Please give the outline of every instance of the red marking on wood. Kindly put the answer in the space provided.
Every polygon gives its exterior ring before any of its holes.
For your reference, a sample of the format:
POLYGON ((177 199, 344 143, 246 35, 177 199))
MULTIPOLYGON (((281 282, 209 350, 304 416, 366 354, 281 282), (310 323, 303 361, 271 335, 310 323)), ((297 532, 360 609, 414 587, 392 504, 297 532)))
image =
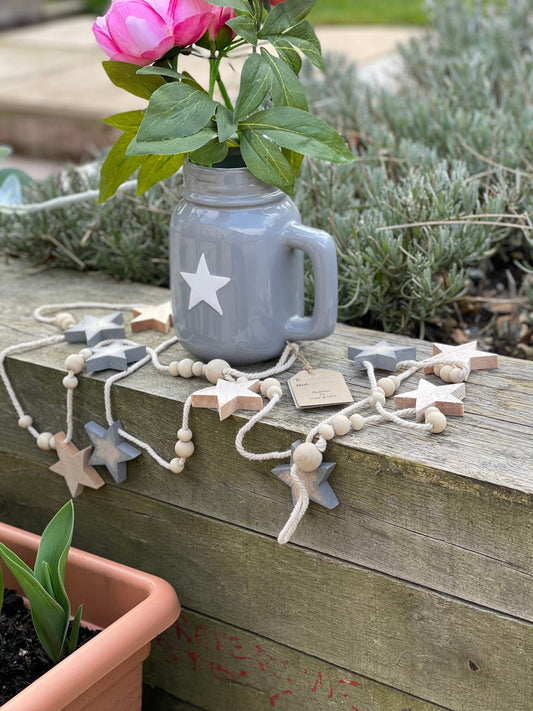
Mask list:
POLYGON ((241 670, 238 675, 239 677, 243 676, 247 676, 248 672, 244 670, 241 670))
POLYGON ((357 687, 361 685, 357 682, 355 681, 351 681, 349 682, 351 686, 357 687))
POLYGON ((179 661, 178 660, 178 656, 175 652, 165 659, 165 661, 168 664, 179 661))
POLYGON ((181 621, 187 624, 188 621, 182 614, 180 619, 181 620, 175 623, 174 629, 176 633, 177 640, 181 639, 182 634, 189 644, 192 643, 192 639, 185 631, 181 626, 180 622, 181 621))

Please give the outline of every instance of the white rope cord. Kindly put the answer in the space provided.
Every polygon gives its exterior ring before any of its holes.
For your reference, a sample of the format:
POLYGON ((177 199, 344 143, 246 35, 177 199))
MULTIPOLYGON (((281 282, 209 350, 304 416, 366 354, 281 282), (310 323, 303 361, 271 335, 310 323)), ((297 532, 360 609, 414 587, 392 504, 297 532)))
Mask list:
MULTIPOLYGON (((8 347, 0 353, 0 375, 12 404, 20 419, 26 416, 7 374, 4 363, 7 356, 14 354, 39 348, 47 345, 51 345, 59 343, 65 340, 64 335, 57 335, 18 344, 8 347)), ((31 425, 25 428, 36 440, 40 433, 31 425)))
MULTIPOLYGON (((66 403, 66 415, 67 429, 66 436, 64 442, 65 444, 70 442, 72 438, 73 432, 73 412, 74 388, 67 388, 66 403)), ((69 370, 69 374, 75 377, 73 372, 69 370)))
POLYGON ((296 529, 307 510, 309 503, 309 495, 304 485, 299 476, 299 469, 294 463, 290 469, 290 474, 297 499, 292 512, 284 527, 279 534, 277 539, 279 544, 283 545, 289 542, 296 529))
POLYGON ((263 379, 286 371, 292 366, 298 357, 299 349, 296 343, 288 343, 275 366, 267 370, 254 373, 249 373, 233 368, 225 369, 224 373, 236 377, 246 377, 251 380, 256 379, 263 379))
POLYGON ((33 314, 34 318, 38 321, 44 323, 54 324, 57 316, 45 316, 44 313, 51 311, 62 311, 68 309, 79 309, 94 308, 121 311, 124 310, 130 311, 137 308, 148 308, 148 305, 132 304, 125 304, 121 303, 115 304, 99 302, 71 302, 73 303, 55 304, 49 304, 38 307, 33 314))
POLYGON ((244 436, 253 428, 256 423, 260 421, 270 413, 280 399, 279 395, 275 394, 265 407, 254 415, 246 424, 241 427, 236 436, 235 442, 235 446, 240 455, 251 461, 264 461, 272 459, 284 459, 291 456, 291 450, 287 450, 282 452, 271 452, 260 454, 250 452, 244 448, 243 443, 244 436))

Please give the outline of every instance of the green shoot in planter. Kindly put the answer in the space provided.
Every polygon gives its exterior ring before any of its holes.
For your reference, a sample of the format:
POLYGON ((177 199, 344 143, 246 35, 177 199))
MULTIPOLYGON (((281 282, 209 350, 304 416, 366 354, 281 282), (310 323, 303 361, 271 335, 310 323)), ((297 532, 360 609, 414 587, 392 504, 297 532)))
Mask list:
POLYGON ((70 637, 66 638, 70 619, 70 604, 64 585, 65 570, 68 552, 71 544, 74 521, 74 510, 72 501, 68 501, 55 515, 44 530, 39 547, 33 572, 15 553, 0 542, 0 556, 21 587, 30 604, 34 628, 45 651, 52 661, 56 663, 75 650, 81 621, 82 605, 78 609, 74 617, 70 637))

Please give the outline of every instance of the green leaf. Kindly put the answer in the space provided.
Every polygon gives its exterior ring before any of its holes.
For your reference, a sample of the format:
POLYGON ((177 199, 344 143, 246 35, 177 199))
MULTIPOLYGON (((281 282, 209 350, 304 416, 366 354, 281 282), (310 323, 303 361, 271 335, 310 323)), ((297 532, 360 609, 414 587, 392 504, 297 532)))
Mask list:
POLYGON ((323 59, 320 42, 310 22, 304 21, 293 27, 282 36, 287 39, 295 46, 302 51, 305 56, 320 70, 324 69, 323 59))
POLYGON ((255 24, 252 18, 246 15, 242 15, 231 19, 226 22, 229 27, 234 30, 236 34, 240 36, 253 46, 257 46, 258 36, 256 30, 255 24))
POLYGON ((126 151, 126 157, 128 157, 151 154, 158 155, 173 155, 190 152, 200 148, 213 138, 217 136, 216 130, 210 126, 196 133, 189 136, 156 140, 146 140, 140 141, 138 136, 133 139, 126 151))
POLYGON ((104 122, 126 133, 132 134, 132 135, 136 133, 144 117, 144 111, 137 110, 116 114, 104 119, 104 122))
POLYGON ((295 180, 295 176, 288 162, 278 147, 258 131, 247 130, 241 133, 241 150, 242 156, 249 170, 259 179, 276 186, 288 193, 292 193, 295 180))
POLYGON ((335 129, 313 115, 300 109, 291 107, 277 107, 263 110, 240 122, 239 129, 260 132, 270 138, 280 146, 314 158, 340 163, 354 162, 355 158, 335 129))
POLYGON ((298 52, 293 47, 290 41, 284 37, 284 35, 270 35, 264 38, 270 42, 276 50, 279 56, 294 72, 297 76, 299 74, 302 64, 302 60, 298 52))
POLYGON ((156 183, 173 175, 180 169, 184 162, 185 154, 181 154, 168 156, 162 155, 149 155, 141 158, 142 162, 137 181, 137 195, 142 194, 156 183))
POLYGON ((226 142, 220 143, 217 136, 217 138, 211 140, 198 150, 190 153, 189 157, 192 162, 200 165, 209 166, 222 161, 226 156, 228 152, 228 146, 226 142))
POLYGON ((22 170, 15 168, 2 168, 0 171, 0 186, 4 181, 5 179, 11 175, 14 175, 20 183, 22 185, 28 186, 34 183, 32 177, 22 170))
POLYGON ((281 148, 282 152, 285 157, 289 163, 293 172, 296 178, 297 174, 298 175, 304 156, 301 154, 290 150, 286 148, 281 148))
POLYGON ((83 609, 83 605, 80 605, 77 610, 75 614, 72 622, 71 633, 69 638, 67 647, 66 652, 67 655, 75 651, 77 646, 79 631, 81 623, 82 613, 83 609))
MULTIPOLYGON (((152 96, 137 134, 137 142, 170 140, 195 134, 210 122, 215 113, 217 103, 211 99, 204 93, 191 86, 181 83, 171 83, 160 87, 152 96)), ((175 153, 183 151, 172 151, 175 153)))
POLYGON ((272 79, 269 64, 266 60, 263 54, 254 53, 247 58, 242 68, 239 94, 236 102, 234 114, 236 119, 244 118, 252 113, 261 105, 271 87, 272 79))
POLYGON ((285 0, 283 5, 295 22, 299 22, 305 18, 310 11, 316 4, 317 0, 285 0))
POLYGON ((138 69, 137 72, 138 75, 154 75, 166 77, 171 78, 178 80, 182 80, 186 77, 181 73, 170 67, 154 65, 148 65, 138 69))
POLYGON ((124 62, 112 61, 104 61, 102 64, 106 72, 112 83, 134 95, 146 99, 150 99, 155 90, 162 86, 165 82, 163 78, 159 76, 143 76, 138 74, 139 65, 124 62))
POLYGON ((0 556, 19 584, 30 603, 33 623, 40 641, 45 651, 54 662, 59 661, 65 632, 64 627, 64 610, 46 591, 36 578, 30 568, 15 554, 7 548, 4 544, 0 543, 0 556))
POLYGON ((303 110, 307 110, 308 106, 305 92, 296 75, 285 62, 269 53, 266 49, 262 48, 261 53, 268 65, 273 79, 272 84, 272 99, 275 106, 292 106, 303 110))
POLYGON ((144 159, 140 156, 126 156, 126 151, 132 140, 132 134, 123 134, 116 142, 108 154, 101 168, 100 176, 99 195, 98 203, 102 203, 114 195, 119 187, 142 165, 144 159))
POLYGON ((210 4, 219 7, 230 7, 236 10, 249 14, 251 8, 250 3, 245 0, 206 0, 210 4))
POLYGON ((0 159, 8 156, 12 153, 12 149, 8 146, 4 145, 0 145, 0 159))
POLYGON ((221 104, 218 104, 216 112, 216 119, 218 136, 219 142, 224 142, 231 138, 236 132, 238 123, 233 114, 229 109, 221 104))

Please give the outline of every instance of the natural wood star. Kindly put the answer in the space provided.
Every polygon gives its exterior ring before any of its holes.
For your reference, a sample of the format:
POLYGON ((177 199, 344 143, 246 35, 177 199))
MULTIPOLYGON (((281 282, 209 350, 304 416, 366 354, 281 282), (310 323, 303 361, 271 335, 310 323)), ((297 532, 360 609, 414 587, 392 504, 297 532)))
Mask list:
MULTIPOLYGON (((299 471, 298 475, 304 486, 309 496, 309 499, 328 509, 332 509, 339 505, 339 501, 328 481, 329 476, 336 465, 336 462, 323 462, 317 469, 311 472, 305 472, 299 471)), ((297 496, 294 489, 294 483, 291 473, 291 468, 293 464, 293 457, 296 447, 301 444, 300 439, 291 445, 291 460, 289 464, 281 465, 271 470, 277 477, 291 487, 293 503, 297 502, 297 496)))
POLYGON ((127 462, 141 455, 141 451, 133 446, 122 437, 118 431, 123 428, 121 423, 118 419, 107 430, 93 421, 88 422, 84 426, 88 436, 92 443, 94 448, 89 461, 90 465, 105 465, 116 483, 121 483, 127 479, 127 462))
POLYGON ((414 360, 416 357, 416 348, 410 346, 396 347, 384 340, 377 343, 379 344, 360 347, 352 346, 348 347, 348 358, 353 359, 354 367, 358 370, 363 369, 363 361, 369 361, 375 368, 394 372, 399 362, 407 360, 414 360))
POLYGON ((469 372, 472 370, 498 368, 498 355, 488 352, 477 350, 477 341, 473 341, 468 343, 455 346, 433 343, 433 355, 432 359, 433 363, 424 368, 424 373, 433 373, 434 365, 450 363, 464 364, 469 372), (442 362, 437 358, 442 355, 442 362))
POLYGON ((95 489, 99 488, 105 484, 104 480, 102 479, 93 467, 89 465, 89 459, 93 448, 89 447, 80 451, 72 442, 65 443, 66 434, 61 432, 54 435, 54 439, 59 461, 50 467, 50 470, 64 477, 72 497, 75 497, 82 493, 85 486, 95 489))
POLYGON ((260 380, 254 380, 239 382, 229 382, 222 379, 219 379, 214 387, 207 388, 192 394, 191 399, 191 403, 193 407, 205 408, 218 408, 220 420, 224 420, 236 411, 241 409, 250 410, 261 410, 263 406, 262 397, 257 394, 260 387, 260 380))
POLYGON ((461 400, 465 397, 466 391, 464 383, 453 384, 441 386, 437 386, 422 378, 419 382, 417 390, 411 391, 395 396, 394 401, 395 407, 399 409, 416 407, 416 421, 421 421, 424 419, 426 408, 433 406, 437 407, 443 414, 453 416, 464 416, 464 406, 461 400))
POLYGON ((172 324, 172 304, 170 300, 161 304, 154 306, 139 307, 132 310, 134 318, 130 322, 132 332, 138 332, 146 330, 154 330, 167 334, 172 324))

